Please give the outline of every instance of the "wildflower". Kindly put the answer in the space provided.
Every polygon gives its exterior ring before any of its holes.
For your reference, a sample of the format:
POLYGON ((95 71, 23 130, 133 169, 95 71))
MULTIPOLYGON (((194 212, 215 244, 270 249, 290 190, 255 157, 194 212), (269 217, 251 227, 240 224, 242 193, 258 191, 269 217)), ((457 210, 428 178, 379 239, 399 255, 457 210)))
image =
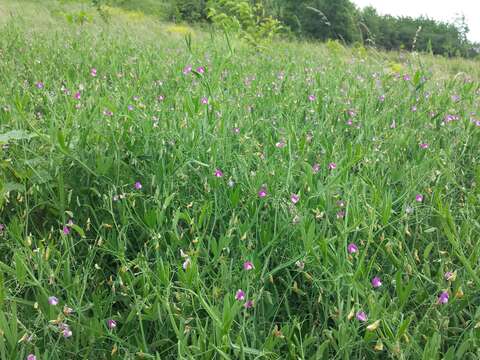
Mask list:
POLYGON ((162 101, 164 101, 165 97, 164 95, 159 95, 157 98, 157 100, 161 102, 162 101))
POLYGON ((428 143, 421 143, 419 146, 421 147, 419 148, 426 149, 430 146, 429 145, 428 143))
POLYGON ((405 209, 405 213, 408 215, 413 213, 414 211, 414 210, 411 206, 407 206, 405 209))
POLYGON ((92 68, 90 72, 90 73, 92 77, 96 77, 97 75, 97 70, 96 68, 92 68))
POLYGON ((320 168, 320 165, 317 163, 316 163, 312 165, 312 170, 314 174, 315 172, 315 174, 319 172, 320 168))
POLYGON ((103 115, 108 116, 113 116, 113 112, 107 109, 106 108, 103 112, 103 115))
POLYGON ((131 105, 128 105, 127 109, 130 111, 131 111, 135 108, 131 105))
POLYGON ((68 316, 72 314, 73 313, 73 309, 65 305, 63 309, 63 312, 65 316, 68 316))
POLYGON ((183 70, 183 74, 186 75, 192 71, 192 67, 191 65, 187 65, 183 70))
POLYGON ((412 113, 413 112, 416 112, 417 110, 417 108, 414 104, 411 108, 412 113))
POLYGON ((382 286, 382 284, 381 279, 377 276, 375 276, 371 281, 372 286, 375 288, 380 288, 378 287, 382 286))
POLYGON ((142 189, 142 185, 141 182, 137 181, 136 183, 135 181, 134 187, 136 190, 140 190, 142 189))
POLYGON ((245 292, 243 290, 239 289, 239 291, 238 289, 235 295, 235 299, 238 301, 243 301, 245 298, 245 292))
POLYGON ((62 334, 64 338, 68 338, 72 336, 73 334, 71 330, 68 326, 65 326, 63 330, 62 329, 62 334))
POLYGON ((295 264, 299 269, 300 270, 304 270, 305 264, 303 261, 298 260, 298 262, 297 260, 295 264))
POLYGON ((314 95, 309 95, 308 97, 309 101, 313 102, 314 101, 316 100, 316 96, 314 95))
POLYGON ((50 296, 48 299, 49 306, 50 305, 54 306, 58 305, 59 301, 57 297, 53 296, 50 296))
POLYGON ((358 246, 356 244, 352 243, 350 243, 349 245, 348 243, 347 249, 348 253, 353 254, 353 253, 357 253, 358 251, 358 246))
POLYGON ((203 105, 209 104, 208 103, 208 98, 206 97, 202 97, 201 102, 203 105))
POLYGON ((240 128, 236 127, 235 128, 234 126, 233 131, 235 134, 239 134, 240 132, 240 128))
POLYGON ((197 68, 196 71, 201 74, 204 74, 205 72, 205 68, 202 66, 201 66, 197 68))
POLYGON ((26 359, 27 360, 37 360, 36 356, 33 354, 29 354, 26 359))
POLYGON ((235 182, 231 179, 230 178, 227 184, 229 187, 233 187, 235 184, 235 182))
POLYGON ((379 96, 379 100, 380 102, 384 102, 385 98, 385 94, 384 96, 383 94, 379 96))
POLYGON ((410 75, 406 74, 403 76, 403 80, 406 81, 410 81, 411 79, 410 75))
POLYGON ((247 309, 252 308, 254 304, 252 300, 247 300, 244 305, 245 308, 247 309))
POLYGON ((262 186, 258 192, 258 196, 261 198, 262 198, 266 197, 267 193, 267 190, 265 186, 262 186))
POLYGON ((285 147, 286 143, 284 140, 280 140, 280 141, 275 144, 275 145, 277 148, 281 148, 285 147))
POLYGON ((300 196, 296 194, 294 194, 292 193, 290 197, 291 202, 294 204, 298 203, 299 199, 300 201, 300 196))
POLYGON ((423 200, 423 195, 419 194, 418 193, 415 197, 415 200, 418 202, 422 202, 423 200))
POLYGON ((191 264, 191 261, 190 257, 187 257, 183 263, 182 266, 182 267, 185 271, 191 264))
POLYGON ((444 304, 448 303, 449 297, 449 295, 447 291, 442 291, 438 297, 438 304, 444 304))
POLYGON ((448 271, 446 272, 445 272, 444 276, 445 280, 450 281, 454 281, 456 278, 456 273, 454 272, 448 271))
POLYGON ((254 269, 254 265, 251 261, 247 261, 245 262, 244 262, 243 266, 244 270, 249 271, 253 269, 254 269))
POLYGON ((223 177, 223 172, 219 169, 217 168, 214 173, 214 176, 218 178, 223 177))
POLYGON ((360 311, 356 313, 356 316, 357 320, 361 321, 362 322, 366 322, 368 318, 366 313, 364 311, 360 311))
POLYGON ((330 164, 329 162, 328 168, 331 170, 333 170, 337 168, 337 164, 333 162, 331 162, 330 164))
POLYGON ((38 82, 35 84, 38 89, 43 89, 44 87, 44 83, 42 82, 38 82))
POLYGON ((347 120, 346 125, 351 126, 353 125, 353 121, 350 119, 348 119, 348 122, 347 120))
POLYGON ((345 211, 343 210, 339 210, 341 211, 338 211, 336 215, 337 219, 343 219, 345 216, 345 211))
POLYGON ((107 323, 107 327, 111 330, 112 330, 117 327, 117 323, 116 321, 112 319, 109 319, 105 322, 107 323))

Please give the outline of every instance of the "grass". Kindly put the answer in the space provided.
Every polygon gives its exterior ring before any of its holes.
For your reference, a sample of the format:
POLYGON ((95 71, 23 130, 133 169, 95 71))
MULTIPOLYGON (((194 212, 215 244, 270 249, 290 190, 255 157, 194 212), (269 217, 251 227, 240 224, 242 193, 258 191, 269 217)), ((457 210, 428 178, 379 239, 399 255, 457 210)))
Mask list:
POLYGON ((133 21, 119 12, 106 24, 95 14, 84 26, 68 23, 62 13, 70 7, 8 2, 0 4, 0 145, 0 223, 5 224, 0 236, 0 359, 24 359, 31 353, 39 359, 448 359, 476 359, 480 357, 479 201, 480 91, 478 62, 403 53, 381 53, 371 49, 345 49, 339 46, 278 41, 260 53, 220 34, 195 32, 190 46, 168 26, 146 17, 133 21), (438 304, 440 293, 448 293, 448 303, 438 304), (375 289, 370 282, 377 275, 383 284, 375 289), (244 300, 235 299, 238 289, 245 291, 244 300), (348 244, 355 244, 359 251, 349 254, 348 244), (252 262, 254 269, 244 270, 244 262, 252 262), (58 305, 48 304, 51 296, 58 298, 58 305), (107 320, 115 320, 117 327, 110 329, 107 320), (296 204, 291 201, 292 193, 300 197, 296 204), (363 310, 368 320, 357 320, 363 310), (188 64, 194 70, 183 74, 188 64), (66 328, 73 336, 64 338, 66 328), (223 176, 213 176, 218 168, 223 176))

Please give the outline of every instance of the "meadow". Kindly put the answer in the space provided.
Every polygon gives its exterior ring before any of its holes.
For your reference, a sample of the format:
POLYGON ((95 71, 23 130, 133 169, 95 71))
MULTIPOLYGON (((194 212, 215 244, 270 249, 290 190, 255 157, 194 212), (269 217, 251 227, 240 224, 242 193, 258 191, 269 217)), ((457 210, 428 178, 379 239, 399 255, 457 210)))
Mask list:
POLYGON ((57 3, 1 2, 0 6, 0 359, 480 359, 480 62, 405 52, 384 53, 370 48, 278 40, 259 50, 223 32, 161 23, 143 13, 112 8, 107 23, 91 7, 57 3), (81 10, 87 18, 83 25, 75 20, 81 10))

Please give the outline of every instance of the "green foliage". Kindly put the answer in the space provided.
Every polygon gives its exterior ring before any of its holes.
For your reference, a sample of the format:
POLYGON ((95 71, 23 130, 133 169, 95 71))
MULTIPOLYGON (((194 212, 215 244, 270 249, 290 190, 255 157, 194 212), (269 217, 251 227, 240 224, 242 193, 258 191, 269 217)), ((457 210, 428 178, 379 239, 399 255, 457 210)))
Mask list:
POLYGON ((266 15, 265 9, 261 3, 252 6, 248 1, 222 0, 211 0, 209 3, 208 17, 214 24, 230 32, 238 32, 242 38, 246 40, 251 44, 257 46, 267 41, 272 39, 274 35, 279 33, 282 28, 281 24, 278 20, 266 15))

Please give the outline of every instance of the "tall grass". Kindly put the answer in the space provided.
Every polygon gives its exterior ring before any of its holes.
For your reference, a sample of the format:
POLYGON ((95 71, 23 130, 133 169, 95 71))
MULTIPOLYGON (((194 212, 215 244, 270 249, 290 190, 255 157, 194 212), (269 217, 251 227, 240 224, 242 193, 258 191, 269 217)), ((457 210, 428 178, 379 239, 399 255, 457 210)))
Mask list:
MULTIPOLYGON (((38 359, 195 359, 475 359, 479 357, 479 240, 480 128, 478 63, 404 54, 391 54, 310 44, 276 42, 261 54, 234 40, 228 43, 218 34, 193 36, 190 45, 147 17, 140 23, 116 16, 106 25, 95 17, 93 22, 75 26, 54 12, 43 10, 49 18, 48 26, 33 17, 4 17, 0 33, 0 194, 0 327, 0 359, 23 359, 34 353, 38 359)), ((38 5, 24 3, 22 11, 40 12, 38 5)))

